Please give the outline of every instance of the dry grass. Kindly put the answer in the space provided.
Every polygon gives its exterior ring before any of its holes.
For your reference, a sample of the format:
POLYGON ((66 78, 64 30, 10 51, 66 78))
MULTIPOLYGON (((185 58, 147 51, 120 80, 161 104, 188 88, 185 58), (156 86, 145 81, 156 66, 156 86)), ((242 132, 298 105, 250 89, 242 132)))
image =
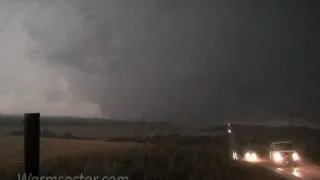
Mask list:
MULTIPOLYGON (((131 180, 142 179, 144 172, 150 177, 158 177, 164 180, 183 179, 222 179, 226 180, 230 179, 257 179, 257 177, 262 180, 266 179, 271 180, 280 179, 265 171, 254 167, 248 167, 229 161, 222 151, 215 149, 200 147, 193 147, 191 148, 177 145, 173 146, 154 145, 148 148, 148 155, 147 166, 143 166, 143 159, 144 149, 141 148, 141 144, 133 143, 123 143, 99 141, 58 139, 41 138, 41 172, 46 175, 79 175, 79 172, 89 175, 129 175, 131 180)), ((1 137, 0 141, 3 145, 0 158, 2 165, 11 164, 12 166, 0 166, 0 175, 3 173, 2 179, 16 179, 16 173, 21 171, 21 167, 14 164, 22 162, 23 152, 23 137, 17 137, 9 136, 7 137, 1 137)))
MULTIPOLYGON (((96 151, 96 150, 109 152, 116 151, 123 149, 126 149, 134 147, 139 145, 136 143, 122 143, 101 141, 83 140, 54 139, 48 138, 41 138, 40 143, 40 155, 41 160, 54 157, 68 154, 72 154, 80 152, 85 152, 96 151)), ((0 136, 0 144, 2 145, 0 153, 0 167, 6 165, 19 164, 23 162, 23 137, 11 136, 0 136)))

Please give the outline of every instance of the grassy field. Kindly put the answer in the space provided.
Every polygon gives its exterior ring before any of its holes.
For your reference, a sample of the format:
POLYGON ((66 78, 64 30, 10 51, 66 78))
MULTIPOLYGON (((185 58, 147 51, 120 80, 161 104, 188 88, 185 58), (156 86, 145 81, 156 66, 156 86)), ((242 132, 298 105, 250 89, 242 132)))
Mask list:
MULTIPOLYGON (((87 154, 89 157, 94 155, 98 151, 111 154, 120 152, 128 150, 137 147, 142 146, 136 143, 123 143, 100 141, 79 140, 57 139, 45 138, 41 138, 40 143, 40 156, 41 162, 61 157, 65 157, 72 156, 78 154, 87 154)), ((0 142, 2 146, 0 153, 0 174, 11 174, 18 169, 21 169, 23 165, 23 137, 16 136, 0 136, 0 142)))
MULTIPOLYGON (((47 175, 78 175, 82 173, 93 175, 129 175, 131 180, 140 179, 146 175, 164 180, 179 179, 246 179, 275 180, 279 179, 263 169, 253 166, 247 166, 230 161, 228 154, 228 139, 225 132, 225 127, 193 128, 165 123, 150 123, 146 126, 144 122, 121 122, 105 120, 81 120, 75 119, 69 120, 63 119, 41 119, 41 129, 54 134, 54 136, 41 136, 41 173, 47 175), (143 148, 143 143, 137 143, 142 139, 153 145, 143 148), (80 140, 87 137, 93 138, 96 140, 80 140), (65 132, 73 136, 64 136, 65 132)), ((0 141, 1 145, 0 152, 0 174, 3 179, 16 179, 16 173, 23 169, 23 136, 12 136, 12 131, 18 131, 23 134, 20 116, 15 119, 0 119, 0 141)), ((306 129, 286 130, 267 127, 234 127, 239 146, 244 146, 249 141, 254 140, 263 150, 267 149, 268 143, 276 138, 285 137, 291 133, 299 134, 300 142, 304 142, 306 152, 310 149, 306 143, 310 137, 316 137, 317 132, 306 129), (284 137, 284 132, 288 132, 284 137)), ((318 152, 315 147, 310 148, 315 150, 315 156, 318 152)), ((315 145, 313 140, 308 144, 315 145)))
MULTIPOLYGON (((173 143, 176 145, 164 144, 147 145, 147 148, 143 148, 142 144, 133 143, 97 141, 41 138, 41 165, 40 169, 42 175, 67 176, 76 176, 81 173, 92 176, 115 175, 127 176, 133 179, 141 180, 146 175, 150 179, 157 178, 165 180, 182 179, 218 179, 216 180, 225 179, 245 179, 247 180, 259 178, 261 180, 275 180, 280 179, 267 171, 253 166, 246 166, 230 161, 223 146, 215 148, 201 143, 205 141, 199 141, 197 145, 185 145, 182 143, 173 143)), ((0 139, 5 148, 1 148, 1 159, 0 174, 3 179, 17 179, 16 172, 21 172, 22 168, 21 164, 23 155, 23 138, 8 136, 0 139)), ((198 141, 194 138, 192 141, 198 141)))
MULTIPOLYGON (((215 135, 215 132, 201 132, 201 128, 199 128, 192 124, 167 122, 150 122, 146 123, 141 121, 119 121, 104 119, 81 119, 73 117, 41 117, 40 123, 42 129, 57 133, 57 134, 70 133, 75 136, 82 137, 93 137, 97 139, 105 140, 110 139, 128 137, 143 137, 147 135, 152 136, 156 134, 168 134, 178 132, 179 134, 198 135, 202 133, 205 133, 209 135, 215 135)), ((15 131, 23 130, 22 122, 23 120, 23 116, 0 116, 0 135, 4 135, 9 134, 15 131)))

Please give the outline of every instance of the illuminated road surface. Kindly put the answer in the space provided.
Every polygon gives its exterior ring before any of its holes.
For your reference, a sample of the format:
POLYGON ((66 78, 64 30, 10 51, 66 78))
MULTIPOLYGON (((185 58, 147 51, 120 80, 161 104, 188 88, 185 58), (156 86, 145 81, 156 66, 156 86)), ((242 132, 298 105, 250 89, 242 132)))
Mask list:
POLYGON ((300 165, 296 167, 276 167, 265 160, 259 160, 261 161, 254 162, 252 162, 262 166, 263 166, 275 173, 288 179, 293 180, 297 180, 301 179, 306 180, 320 180, 320 166, 308 163, 303 163, 300 165))

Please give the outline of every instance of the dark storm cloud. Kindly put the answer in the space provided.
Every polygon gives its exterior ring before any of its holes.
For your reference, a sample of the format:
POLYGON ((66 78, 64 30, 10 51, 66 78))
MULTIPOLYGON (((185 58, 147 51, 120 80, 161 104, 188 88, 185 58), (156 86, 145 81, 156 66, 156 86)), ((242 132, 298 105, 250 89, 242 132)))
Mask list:
POLYGON ((139 118, 146 112, 153 118, 158 119, 168 118, 173 119, 198 119, 209 120, 215 118, 238 117, 253 113, 257 114, 282 115, 298 109, 308 113, 315 105, 309 104, 311 97, 318 97, 314 88, 304 89, 317 82, 309 76, 317 57, 315 45, 317 34, 317 21, 319 9, 316 8, 317 2, 297 1, 258 1, 197 1, 169 0, 101 1, 82 1, 42 1, 27 25, 31 38, 40 43, 38 51, 45 52, 47 63, 65 70, 72 92, 83 98, 99 104, 104 115, 120 118, 139 118))

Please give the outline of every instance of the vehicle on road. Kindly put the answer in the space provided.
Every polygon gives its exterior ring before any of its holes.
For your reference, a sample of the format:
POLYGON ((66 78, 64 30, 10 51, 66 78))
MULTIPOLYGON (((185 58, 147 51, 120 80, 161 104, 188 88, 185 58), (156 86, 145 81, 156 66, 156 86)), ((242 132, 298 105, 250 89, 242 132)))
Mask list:
POLYGON ((232 154, 232 159, 235 160, 239 160, 239 156, 237 151, 233 151, 232 154))
POLYGON ((299 164, 300 160, 300 156, 297 151, 293 146, 292 142, 290 141, 279 141, 275 142, 272 142, 270 146, 269 152, 270 160, 273 164, 277 165, 286 166, 296 166, 299 164))
POLYGON ((244 160, 250 162, 254 162, 258 161, 258 156, 256 151, 252 150, 247 150, 244 155, 244 160))
POLYGON ((254 146, 252 142, 248 142, 248 144, 246 148, 244 150, 244 160, 250 162, 254 162, 258 161, 258 155, 257 151, 256 151, 254 146))

